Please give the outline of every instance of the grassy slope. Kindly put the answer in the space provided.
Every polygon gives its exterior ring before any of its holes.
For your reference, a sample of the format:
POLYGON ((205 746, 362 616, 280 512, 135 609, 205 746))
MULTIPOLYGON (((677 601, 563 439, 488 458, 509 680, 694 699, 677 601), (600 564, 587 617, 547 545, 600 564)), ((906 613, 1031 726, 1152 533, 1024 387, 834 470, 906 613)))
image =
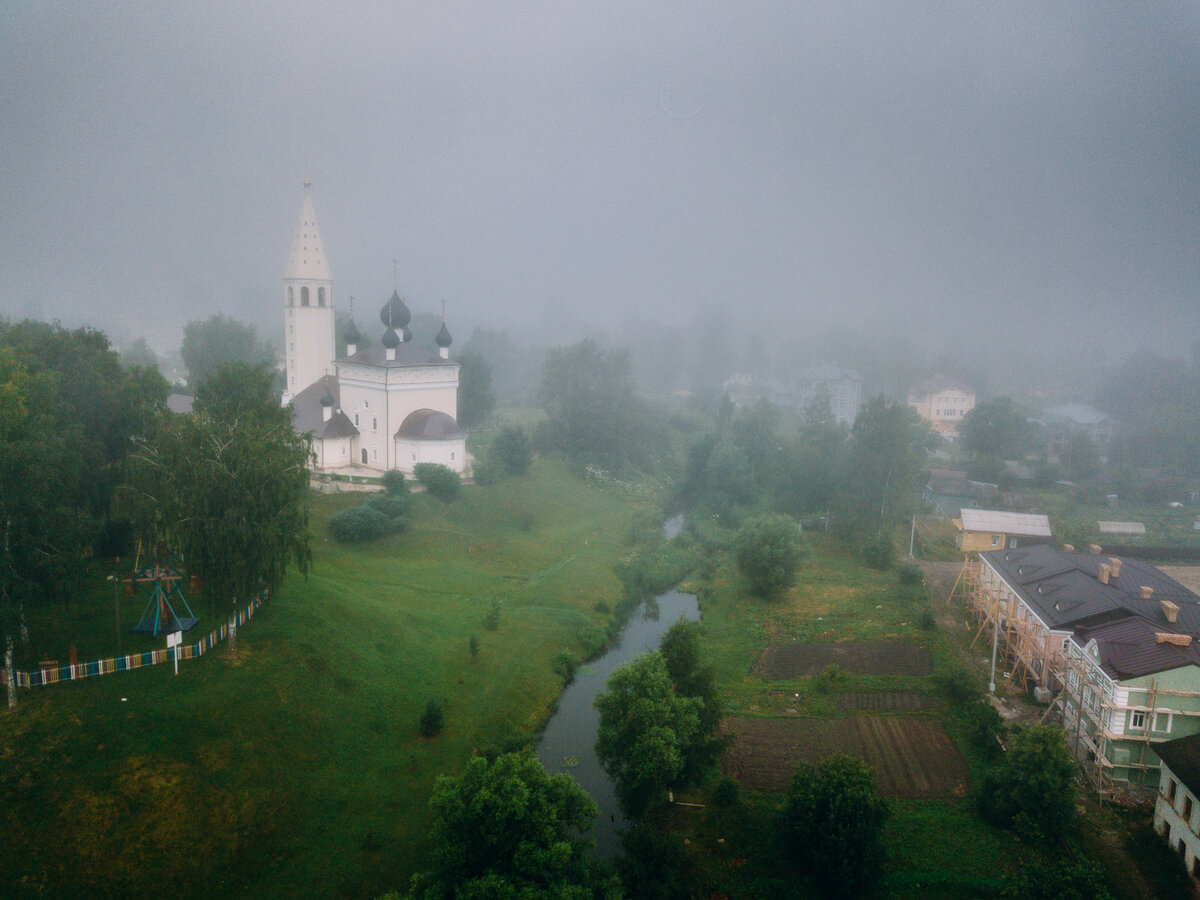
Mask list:
MULTIPOLYGON (((363 548, 345 548, 324 539, 323 520, 357 497, 314 497, 315 561, 308 581, 293 577, 242 633, 237 657, 222 648, 183 666, 177 679, 168 665, 23 693, 17 711, 0 714, 0 832, 0 886, 23 884, 28 895, 77 893, 275 896, 371 896, 403 884, 420 863, 429 816, 426 805, 437 774, 457 771, 474 750, 538 728, 562 685, 552 663, 561 651, 577 655, 606 623, 593 606, 602 599, 614 608, 618 590, 611 565, 622 553, 630 512, 627 502, 587 489, 555 465, 540 463, 533 476, 465 492, 451 507, 420 496, 410 533, 363 548), (447 729, 432 742, 417 737, 416 720, 431 697, 445 702, 447 729), (482 625, 493 598, 503 601, 500 629, 490 633, 482 625), (469 635, 478 634, 481 650, 474 661, 467 651, 469 635), (528 533, 519 528, 525 512, 533 519, 528 533)), ((96 596, 112 601, 101 582, 96 596)))

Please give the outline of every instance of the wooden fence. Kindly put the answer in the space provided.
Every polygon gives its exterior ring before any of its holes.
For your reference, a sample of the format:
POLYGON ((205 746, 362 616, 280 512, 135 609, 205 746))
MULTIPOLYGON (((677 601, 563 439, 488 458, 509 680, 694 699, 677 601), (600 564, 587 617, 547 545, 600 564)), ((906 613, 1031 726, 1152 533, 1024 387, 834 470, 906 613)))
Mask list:
MULTIPOLYGON (((25 671, 14 671, 14 679, 17 687, 28 688, 125 671, 170 662, 174 659, 172 649, 163 648, 124 656, 25 671)), ((174 651, 178 652, 181 660, 198 658, 225 639, 229 632, 229 623, 225 623, 194 644, 180 644, 174 651)), ((239 627, 250 619, 262 604, 264 596, 260 594, 243 610, 236 613, 232 620, 239 627)), ((7 673, 0 667, 0 685, 7 685, 7 673)))

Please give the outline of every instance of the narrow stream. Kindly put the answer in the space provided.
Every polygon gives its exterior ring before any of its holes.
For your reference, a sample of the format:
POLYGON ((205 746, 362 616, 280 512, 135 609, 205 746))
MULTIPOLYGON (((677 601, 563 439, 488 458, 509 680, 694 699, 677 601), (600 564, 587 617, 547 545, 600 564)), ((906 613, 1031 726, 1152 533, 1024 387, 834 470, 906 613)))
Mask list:
MULTIPOLYGON (((599 715, 593 706, 594 698, 605 689, 608 678, 618 666, 658 647, 665 632, 682 617, 694 621, 700 620, 699 604, 694 595, 670 591, 640 604, 623 628, 616 645, 601 657, 581 666, 560 698, 558 709, 545 728, 536 752, 548 772, 570 774, 596 802, 600 811, 593 832, 597 854, 606 859, 616 855, 619 849, 617 831, 627 825, 616 800, 612 783, 596 758, 594 748, 597 736, 599 715)), ((664 523, 664 535, 669 538, 678 534, 683 525, 683 516, 676 516, 664 523)))

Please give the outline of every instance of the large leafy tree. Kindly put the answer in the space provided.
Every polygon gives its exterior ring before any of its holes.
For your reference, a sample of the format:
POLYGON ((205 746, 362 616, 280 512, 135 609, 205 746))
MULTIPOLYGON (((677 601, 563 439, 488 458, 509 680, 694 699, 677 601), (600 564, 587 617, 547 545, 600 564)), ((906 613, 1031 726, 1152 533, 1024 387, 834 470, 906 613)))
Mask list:
POLYGON ((477 353, 467 351, 456 356, 460 365, 459 382, 458 422, 466 429, 484 423, 490 416, 495 406, 495 401, 492 388, 492 376, 491 367, 485 359, 477 353))
POLYGON ((783 817, 783 833, 786 854, 804 871, 809 873, 823 893, 832 896, 862 896, 877 881, 882 870, 882 828, 889 814, 888 803, 877 796, 873 773, 861 759, 838 753, 815 766, 805 762, 798 768, 790 785, 783 817))
POLYGON ((700 641, 702 625, 682 618, 665 633, 659 648, 668 674, 677 695, 699 699, 701 703, 698 713, 698 728, 694 737, 684 748, 684 769, 681 776, 683 781, 690 784, 698 783, 705 773, 715 765, 726 742, 715 735, 722 716, 722 706, 718 696, 714 667, 704 661, 700 641))
POLYGON ((622 350, 604 350, 590 339, 574 345, 550 349, 545 360, 539 395, 547 414, 541 430, 543 443, 550 448, 560 450, 579 462, 596 464, 611 470, 621 470, 647 461, 650 445, 657 437, 648 426, 647 411, 634 395, 628 353, 622 350))
POLYGON ((128 493, 139 532, 149 546, 168 546, 183 553, 190 571, 201 574, 209 609, 238 607, 263 590, 277 589, 290 563, 306 573, 310 557, 306 502, 310 450, 307 439, 293 431, 288 410, 280 407, 271 390, 271 374, 265 366, 234 365, 220 369, 199 393, 192 416, 162 416, 152 437, 141 443, 133 461, 128 493))
POLYGON ((775 597, 786 591, 794 583, 803 555, 799 528, 789 517, 777 514, 765 514, 751 519, 737 533, 734 545, 734 554, 740 571, 753 592, 765 598, 775 597))
POLYGON ((608 691, 594 700, 601 717, 595 753, 614 782, 617 798, 626 814, 632 818, 641 818, 645 812, 663 799, 670 788, 681 784, 686 768, 688 751, 700 732, 700 713, 703 702, 699 698, 678 696, 660 651, 652 651, 617 669, 608 681, 608 691))
POLYGON ((189 382, 195 389, 224 365, 237 364, 253 365, 262 363, 273 367, 275 354, 269 343, 259 339, 254 327, 218 313, 203 321, 193 321, 186 324, 180 354, 189 374, 189 382))
POLYGON ((15 324, 0 323, 0 345, 9 346, 30 373, 49 377, 54 401, 47 407, 64 437, 68 437, 72 453, 88 476, 79 484, 80 494, 73 498, 83 512, 97 522, 106 517, 114 486, 121 481, 132 436, 145 434, 151 420, 164 407, 169 386, 156 370, 145 368, 123 369, 105 334, 90 328, 68 330, 56 325, 27 320, 15 324))
POLYGON ((77 506, 84 474, 79 456, 73 450, 70 439, 78 433, 78 429, 60 430, 53 379, 47 374, 31 374, 10 347, 0 347, 0 626, 5 642, 5 664, 9 674, 9 706, 16 704, 11 674, 17 634, 27 644, 26 607, 49 600, 61 592, 66 592, 81 577, 82 547, 88 530, 77 506))
POLYGON ((543 900, 568 900, 615 899, 620 894, 614 878, 605 876, 587 852, 591 842, 585 837, 598 811, 593 800, 568 776, 548 774, 537 759, 528 752, 504 754, 492 760, 481 757, 472 758, 458 778, 439 777, 431 803, 435 816, 430 870, 415 877, 411 894, 413 900, 448 900, 452 898, 543 900))
POLYGON ((897 520, 906 517, 917 498, 916 483, 925 459, 929 432, 911 406, 877 396, 866 403, 860 411, 851 430, 849 451, 842 479, 840 508, 842 523, 849 531, 863 535, 877 535, 897 520))
POLYGON ((979 788, 978 799, 980 810, 984 817, 1003 827, 1008 827, 1031 839, 1053 838, 1062 834, 1075 815, 1075 765, 1068 750, 1061 729, 1053 725, 1038 725, 1015 730, 1009 739, 1007 751, 998 766, 986 774, 979 788))
POLYGON ((1034 427, 1030 422, 1027 415, 1006 395, 989 400, 982 401, 966 414, 960 428, 963 449, 974 457, 988 457, 1002 459, 1020 458, 1030 449, 1034 433, 1034 427))

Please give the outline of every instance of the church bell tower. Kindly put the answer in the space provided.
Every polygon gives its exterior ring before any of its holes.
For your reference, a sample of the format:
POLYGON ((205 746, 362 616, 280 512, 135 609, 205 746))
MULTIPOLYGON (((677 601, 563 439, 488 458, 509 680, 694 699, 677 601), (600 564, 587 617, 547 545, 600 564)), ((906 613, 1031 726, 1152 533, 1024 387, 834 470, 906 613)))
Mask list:
POLYGON ((320 237, 311 197, 311 182, 305 179, 302 209, 284 278, 285 298, 285 391, 282 399, 285 403, 326 374, 335 355, 335 320, 332 291, 332 278, 320 237))

